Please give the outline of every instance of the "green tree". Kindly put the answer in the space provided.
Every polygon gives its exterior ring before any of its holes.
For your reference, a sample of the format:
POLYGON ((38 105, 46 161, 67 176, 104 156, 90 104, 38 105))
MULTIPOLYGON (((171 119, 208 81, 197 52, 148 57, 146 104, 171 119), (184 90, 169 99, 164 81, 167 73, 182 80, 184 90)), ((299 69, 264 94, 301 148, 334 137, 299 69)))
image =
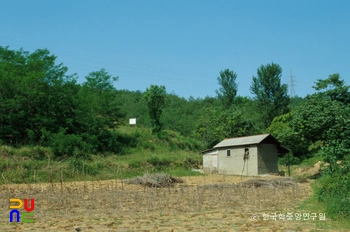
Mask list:
POLYGON ((143 98, 148 106, 148 110, 151 121, 152 127, 152 131, 153 133, 157 133, 161 131, 162 127, 161 116, 164 108, 166 104, 166 90, 165 86, 163 86, 151 85, 150 87, 146 89, 145 93, 143 94, 143 98))
POLYGON ((123 116, 120 111, 116 93, 113 83, 117 78, 110 75, 103 69, 91 73, 86 77, 87 81, 81 85, 77 84, 75 75, 67 75, 68 68, 60 64, 56 64, 56 56, 52 55, 45 49, 39 49, 31 53, 21 50, 15 51, 0 46, 0 143, 17 146, 29 144, 36 144, 51 147, 56 156, 84 156, 91 153, 108 151, 115 152, 122 152, 124 144, 134 143, 132 139, 123 137, 109 128, 115 128, 123 116))
POLYGON ((56 57, 45 49, 39 49, 31 53, 22 50, 16 51, 8 49, 8 47, 0 47, 0 126, 0 136, 2 140, 11 145, 31 143, 38 143, 41 135, 41 130, 44 128, 49 131, 54 132, 59 132, 61 127, 70 130, 74 130, 74 126, 72 122, 74 115, 75 102, 74 100, 79 87, 76 83, 76 77, 73 75, 67 75, 68 68, 60 64, 56 64, 56 57))
POLYGON ((194 137, 206 143, 208 147, 211 147, 217 143, 225 138, 229 138, 236 137, 245 136, 253 134, 255 129, 253 125, 250 120, 245 118, 241 110, 232 108, 228 110, 223 110, 219 108, 212 107, 208 107, 203 115, 199 119, 196 125, 196 127, 193 133, 194 137))
POLYGON ((79 103, 76 110, 76 122, 79 126, 77 133, 81 135, 86 142, 92 146, 87 146, 90 153, 98 151, 101 152, 110 151, 115 152, 118 146, 118 136, 108 129, 116 128, 124 116, 120 109, 119 103, 117 100, 117 93, 113 83, 119 79, 111 75, 104 69, 103 69, 89 73, 86 77, 86 82, 83 83, 79 91, 77 100, 79 103))
POLYGON ((78 116, 77 119, 80 123, 82 131, 89 131, 89 133, 96 134, 100 133, 102 129, 108 128, 115 127, 118 122, 123 116, 120 111, 120 108, 116 100, 116 91, 113 85, 114 81, 118 80, 118 77, 111 76, 103 68, 101 70, 89 73, 86 77, 86 82, 82 84, 80 91, 78 92, 79 100, 78 98, 79 103, 77 111, 78 116))
POLYGON ((315 86, 312 87, 318 92, 318 93, 324 97, 327 97, 331 99, 331 100, 335 100, 343 103, 348 104, 350 103, 350 94, 349 90, 350 86, 345 85, 345 81, 341 79, 339 74, 335 73, 337 74, 330 74, 328 78, 324 80, 322 79, 318 79, 315 86))
MULTIPOLYGON (((325 157, 324 161, 330 164, 323 169, 319 185, 315 190, 315 195, 317 199, 325 204, 326 213, 332 218, 349 218, 350 214, 350 200, 347 195, 350 189, 350 142, 348 138, 350 137, 350 121, 349 117, 350 111, 350 99, 349 86, 345 85, 344 80, 341 80, 339 74, 331 74, 326 80, 318 79, 314 87, 318 92, 308 97, 309 104, 305 107, 304 111, 309 112, 314 112, 313 117, 307 121, 308 123, 305 128, 299 127, 299 130, 307 132, 305 136, 311 140, 319 139, 323 142, 320 148, 319 154, 325 157), (341 163, 336 162, 341 160, 341 163), (311 135, 314 134, 315 138, 311 135)), ((306 120, 307 115, 301 118, 306 120)))
POLYGON ((290 99, 287 93, 288 86, 285 84, 281 84, 282 68, 278 64, 272 63, 266 65, 262 65, 258 68, 256 77, 253 77, 252 83, 250 89, 251 93, 255 95, 254 99, 258 102, 258 106, 257 110, 261 113, 261 119, 263 122, 266 129, 275 117, 289 112, 288 106, 290 99))
POLYGON ((310 144, 309 141, 305 140, 295 129, 296 128, 292 127, 292 122, 294 113, 293 111, 286 114, 275 117, 271 124, 266 130, 267 132, 271 134, 279 141, 285 146, 291 149, 292 152, 294 157, 302 157, 306 156, 309 151, 308 149, 310 144))
MULTIPOLYGON (((320 96, 320 94, 316 93, 305 98, 302 103, 291 112, 277 117, 274 119, 267 131, 276 137, 282 143, 292 149, 294 157, 303 157, 312 155, 318 152, 321 148, 324 149, 327 147, 337 147, 333 144, 343 144, 340 146, 350 148, 350 144, 347 139, 350 135, 350 121, 347 115, 350 115, 350 107, 338 101, 332 100, 329 98, 320 96)), ((337 155, 337 159, 341 158, 345 153, 337 155)), ((330 152, 326 154, 331 154, 330 152)))
POLYGON ((119 79, 119 77, 110 75, 103 67, 102 69, 98 71, 90 72, 86 78, 87 81, 82 85, 85 86, 86 86, 92 89, 97 92, 100 92, 104 90, 115 90, 113 83, 119 79))
POLYGON ((146 127, 151 127, 150 120, 147 111, 147 107, 142 100, 142 95, 144 94, 140 91, 118 90, 116 94, 116 99, 121 109, 121 113, 125 115, 124 120, 124 124, 128 125, 129 123, 129 119, 132 118, 137 118, 137 123, 146 127))
POLYGON ((290 98, 289 109, 292 111, 298 107, 304 100, 304 98, 297 96, 292 97, 290 98))
POLYGON ((259 106, 258 105, 257 101, 251 98, 247 97, 237 96, 235 100, 235 106, 236 110, 239 110, 243 114, 242 116, 249 121, 250 121, 254 128, 251 135, 264 133, 265 128, 261 120, 261 116, 259 112, 255 109, 259 106))
POLYGON ((218 83, 221 87, 217 90, 215 90, 216 93, 218 98, 222 103, 224 107, 228 108, 232 106, 234 101, 237 94, 238 85, 236 82, 237 74, 233 71, 228 70, 230 69, 225 69, 224 71, 220 71, 220 75, 217 79, 218 83))

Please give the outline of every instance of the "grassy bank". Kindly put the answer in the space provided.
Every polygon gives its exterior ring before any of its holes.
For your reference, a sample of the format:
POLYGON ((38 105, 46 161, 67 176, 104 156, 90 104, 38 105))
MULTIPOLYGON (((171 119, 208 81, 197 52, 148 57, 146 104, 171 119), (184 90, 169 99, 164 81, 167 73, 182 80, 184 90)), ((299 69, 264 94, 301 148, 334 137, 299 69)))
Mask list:
MULTIPOLYGON (((313 194, 310 198, 304 201, 303 203, 296 207, 296 211, 301 212, 312 213, 316 213, 317 217, 320 213, 325 215, 326 219, 326 220, 322 221, 320 220, 316 220, 314 224, 315 228, 314 232, 315 231, 350 231, 350 223, 348 219, 339 217, 336 215, 331 213, 327 210, 327 206, 324 202, 320 202, 317 198, 317 195, 313 194)), ((313 192, 318 190, 320 183, 319 179, 314 181, 312 181, 311 186, 313 190, 313 192)), ((301 226, 300 231, 302 231, 302 227, 301 226)))
POLYGON ((199 173, 191 171, 191 169, 201 167, 202 157, 198 152, 204 147, 201 143, 190 138, 184 137, 173 131, 166 130, 157 135, 153 135, 150 129, 133 127, 122 127, 117 130, 120 135, 135 140, 134 145, 130 147, 124 147, 122 151, 118 154, 107 153, 103 154, 92 154, 76 155, 69 157, 55 157, 51 149, 47 147, 33 146, 27 146, 16 148, 5 146, 0 146, 0 170, 2 174, 0 183, 25 183, 48 182, 76 181, 85 180, 100 180, 118 178, 129 178, 134 176, 141 175, 146 172, 152 173, 159 172, 164 172, 176 176, 200 175, 199 173))

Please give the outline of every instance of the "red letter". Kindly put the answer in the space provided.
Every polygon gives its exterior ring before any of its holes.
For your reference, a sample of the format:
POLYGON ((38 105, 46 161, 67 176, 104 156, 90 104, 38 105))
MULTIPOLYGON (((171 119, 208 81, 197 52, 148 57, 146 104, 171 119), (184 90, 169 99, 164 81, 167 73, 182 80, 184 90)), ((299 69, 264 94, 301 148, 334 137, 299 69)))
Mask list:
POLYGON ((35 206, 34 204, 34 200, 32 197, 31 202, 31 206, 32 207, 28 208, 28 199, 24 199, 24 209, 28 212, 29 212, 33 211, 35 206))

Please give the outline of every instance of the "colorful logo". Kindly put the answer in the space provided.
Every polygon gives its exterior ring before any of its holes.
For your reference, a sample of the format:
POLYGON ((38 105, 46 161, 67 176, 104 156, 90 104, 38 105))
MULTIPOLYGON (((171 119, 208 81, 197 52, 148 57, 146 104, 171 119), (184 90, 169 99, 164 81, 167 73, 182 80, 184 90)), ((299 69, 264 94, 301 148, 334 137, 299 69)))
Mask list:
POLYGON ((34 209, 35 205, 33 197, 31 200, 30 207, 29 209, 28 203, 28 199, 24 199, 24 210, 27 211, 21 214, 19 210, 23 205, 23 201, 21 199, 15 198, 10 198, 10 209, 14 209, 9 212, 9 218, 10 222, 13 222, 14 213, 16 216, 16 222, 20 222, 21 218, 23 222, 29 223, 33 223, 34 221, 34 212, 32 212, 34 209), (11 203, 20 203, 17 205, 11 205, 11 203))

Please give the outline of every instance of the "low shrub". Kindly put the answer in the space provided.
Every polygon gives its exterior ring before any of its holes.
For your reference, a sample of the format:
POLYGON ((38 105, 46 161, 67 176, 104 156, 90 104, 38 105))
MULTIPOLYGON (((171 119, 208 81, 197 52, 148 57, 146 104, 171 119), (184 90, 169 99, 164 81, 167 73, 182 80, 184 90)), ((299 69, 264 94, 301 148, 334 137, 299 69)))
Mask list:
POLYGON ((15 149, 12 147, 3 145, 3 146, 0 147, 0 156, 8 157, 12 157, 14 153, 15 149))
POLYGON ((143 141, 142 144, 142 148, 147 149, 145 150, 155 151, 156 149, 154 144, 148 141, 143 141))
POLYGON ((137 169, 142 167, 143 163, 141 160, 133 159, 134 160, 130 160, 128 163, 128 166, 134 169, 137 169))
POLYGON ((202 164, 202 156, 200 155, 196 156, 189 156, 185 158, 184 165, 186 167, 196 168, 200 168, 200 167, 202 164))
POLYGON ((325 203, 326 207, 326 211, 331 218, 350 218, 350 199, 349 195, 350 189, 350 157, 345 155, 343 162, 332 163, 328 166, 324 168, 322 175, 315 190, 315 195, 317 199, 321 202, 325 203))
POLYGON ((47 144, 52 150, 55 156, 55 157, 72 156, 82 150, 83 141, 82 137, 79 136, 74 134, 66 134, 66 130, 64 129, 60 129, 62 130, 58 133, 51 133, 47 144))
POLYGON ((99 142, 99 146, 98 148, 99 152, 110 152, 118 154, 126 154, 129 149, 137 146, 139 134, 130 134, 132 135, 121 134, 116 131, 107 130, 103 130, 97 137, 97 138, 99 142))
POLYGON ((53 157, 53 153, 51 148, 38 146, 34 146, 32 149, 33 154, 34 152, 34 157, 32 158, 42 160, 44 159, 47 159, 53 157))

